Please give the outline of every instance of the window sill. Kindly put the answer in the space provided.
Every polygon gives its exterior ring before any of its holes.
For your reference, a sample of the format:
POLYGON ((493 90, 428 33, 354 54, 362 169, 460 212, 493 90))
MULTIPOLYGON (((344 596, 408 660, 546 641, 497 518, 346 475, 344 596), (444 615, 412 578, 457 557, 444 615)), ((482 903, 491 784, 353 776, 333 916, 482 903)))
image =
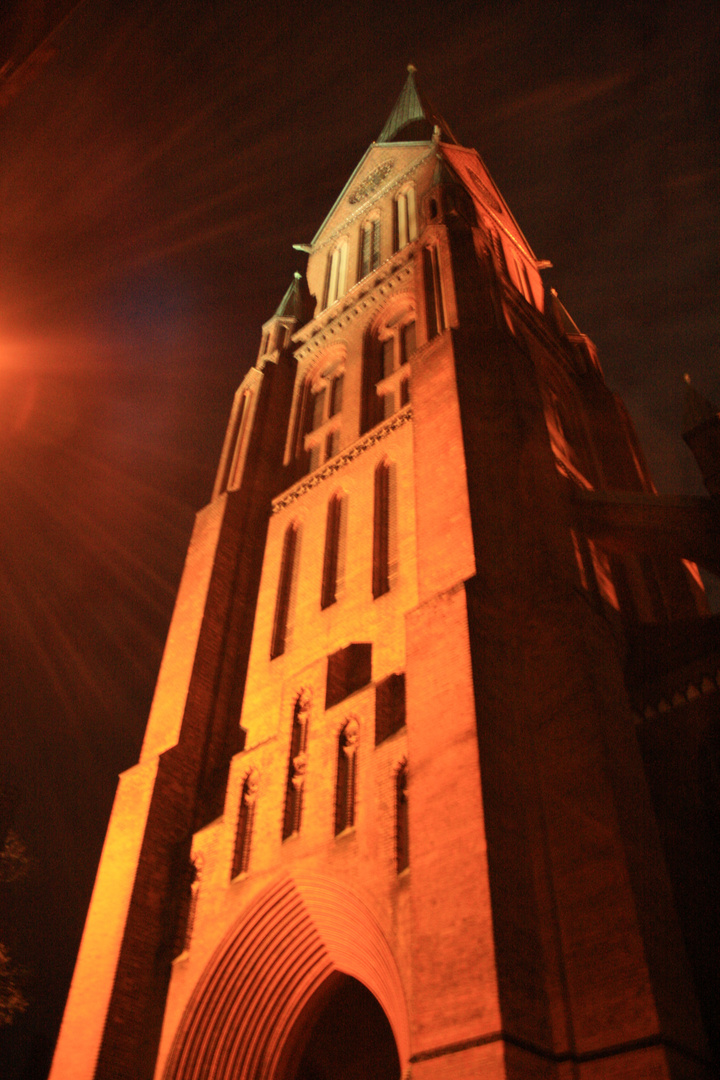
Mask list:
POLYGON ((352 836, 356 835, 356 825, 354 824, 349 826, 340 832, 334 835, 334 840, 339 841, 352 836))

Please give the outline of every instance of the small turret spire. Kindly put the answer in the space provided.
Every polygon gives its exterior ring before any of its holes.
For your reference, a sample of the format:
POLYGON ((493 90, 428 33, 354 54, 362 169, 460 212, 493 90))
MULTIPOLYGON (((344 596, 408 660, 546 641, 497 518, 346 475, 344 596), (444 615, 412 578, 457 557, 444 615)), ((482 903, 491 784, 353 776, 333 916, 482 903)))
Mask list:
POLYGON ((301 325, 312 317, 314 306, 311 299, 306 279, 299 271, 295 271, 293 279, 275 313, 274 318, 294 318, 301 325))

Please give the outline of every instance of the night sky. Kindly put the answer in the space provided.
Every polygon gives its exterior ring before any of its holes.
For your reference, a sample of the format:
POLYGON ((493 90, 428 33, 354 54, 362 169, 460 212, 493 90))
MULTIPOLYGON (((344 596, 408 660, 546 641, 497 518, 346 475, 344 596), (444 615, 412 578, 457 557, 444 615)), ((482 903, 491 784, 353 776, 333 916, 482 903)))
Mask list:
POLYGON ((46 1075, 119 771, 136 761, 194 513, 208 501, 234 389, 258 352, 260 324, 273 313, 301 259, 291 244, 309 241, 369 143, 377 136, 414 61, 424 91, 464 145, 478 148, 538 257, 555 264, 545 275, 580 327, 596 342, 608 382, 627 402, 660 492, 703 493, 699 475, 680 435, 684 372, 720 406, 718 351, 719 18, 714 4, 610 2, 307 4, 218 0, 87 0, 83 3, 23 3, 0 24, 0 779, 20 789, 15 824, 34 860, 26 881, 0 889, 0 935, 24 970, 30 1009, 12 1032, 0 1031, 0 1071, 7 1080, 40 1080, 46 1075))

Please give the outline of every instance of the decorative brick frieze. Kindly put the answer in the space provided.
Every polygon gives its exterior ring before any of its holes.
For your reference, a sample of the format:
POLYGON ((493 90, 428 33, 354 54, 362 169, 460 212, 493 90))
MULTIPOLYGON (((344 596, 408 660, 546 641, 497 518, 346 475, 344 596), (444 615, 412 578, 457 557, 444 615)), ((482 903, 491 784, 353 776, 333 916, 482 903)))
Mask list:
POLYGON ((405 408, 361 438, 346 450, 332 459, 272 502, 272 513, 276 514, 343 468, 373 446, 412 419, 412 406, 406 406, 405 408))
MULTIPOLYGON (((386 197, 392 189, 405 183, 410 176, 432 156, 436 153, 436 147, 434 146, 423 155, 415 160, 399 176, 393 176, 391 180, 376 191, 372 197, 359 204, 358 208, 342 219, 342 223, 331 232, 324 236, 321 242, 312 248, 312 254, 316 253, 335 241, 338 236, 342 235, 353 222, 365 215, 372 206, 386 197)), ((352 196, 348 201, 353 203, 352 196)))

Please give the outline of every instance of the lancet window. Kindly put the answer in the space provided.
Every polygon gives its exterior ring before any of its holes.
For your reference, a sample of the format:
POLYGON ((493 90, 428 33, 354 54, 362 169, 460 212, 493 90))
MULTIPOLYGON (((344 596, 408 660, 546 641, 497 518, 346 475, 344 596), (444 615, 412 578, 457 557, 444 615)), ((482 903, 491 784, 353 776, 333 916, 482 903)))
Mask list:
POLYGON ((357 748, 359 733, 358 721, 353 717, 348 720, 340 733, 338 741, 335 813, 335 836, 354 826, 355 818, 357 755, 357 748))
POLYGON ((403 761, 397 771, 395 781, 396 833, 396 868, 398 875, 409 867, 409 830, 408 807, 408 793, 407 789, 408 783, 407 762, 403 761))
POLYGON ((378 218, 374 217, 366 221, 361 228, 358 273, 358 280, 362 279, 374 270, 380 265, 380 222, 378 218))
POLYGON ((361 421, 362 432, 368 430, 384 419, 388 418, 410 401, 410 373, 408 363, 416 349, 416 327, 413 309, 409 308, 389 320, 370 336, 366 344, 363 375, 363 405, 361 421))
POLYGON ((417 224, 415 190, 413 186, 409 185, 398 194, 394 203, 394 250, 398 251, 417 238, 417 224))
POLYGON ((440 271, 438 249, 434 244, 423 249, 423 265, 427 327, 427 338, 430 340, 445 329, 445 319, 442 286, 440 271))
POLYGON ((383 461, 376 468, 374 480, 373 554, 373 564, 372 589, 374 598, 378 598, 390 590, 395 569, 394 560, 394 553, 396 545, 396 496, 395 467, 394 463, 383 461))
POLYGON ((298 696, 294 707, 287 775, 286 790, 282 837, 284 841, 299 832, 301 824, 303 799, 307 761, 306 753, 311 700, 308 691, 302 690, 298 696))
POLYGON ((252 393, 246 389, 237 400, 234 406, 221 462, 218 478, 216 484, 216 495, 226 490, 230 490, 238 486, 240 479, 240 463, 245 441, 245 432, 252 393))
POLYGON ((321 596, 321 607, 324 609, 336 602, 342 579, 344 548, 345 518, 346 506, 342 494, 337 493, 330 499, 327 510, 325 544, 321 596))
POLYGON ((329 307, 345 294, 347 287, 347 272, 348 250, 347 238, 343 238, 335 247, 328 257, 325 293, 325 308, 329 307))
POLYGON ((271 659, 281 655, 285 652, 289 635, 290 621, 299 545, 299 526, 293 522, 286 530, 283 547, 276 600, 276 604, 271 647, 271 659))
POLYGON ((258 773, 253 768, 244 781, 241 793, 235 842, 232 870, 232 878, 236 877, 247 872, 249 863, 258 784, 258 773))
POLYGON ((306 400, 306 423, 305 448, 309 455, 309 467, 311 471, 336 454, 340 448, 340 427, 344 386, 344 363, 340 360, 331 365, 318 377, 312 381, 306 400))

